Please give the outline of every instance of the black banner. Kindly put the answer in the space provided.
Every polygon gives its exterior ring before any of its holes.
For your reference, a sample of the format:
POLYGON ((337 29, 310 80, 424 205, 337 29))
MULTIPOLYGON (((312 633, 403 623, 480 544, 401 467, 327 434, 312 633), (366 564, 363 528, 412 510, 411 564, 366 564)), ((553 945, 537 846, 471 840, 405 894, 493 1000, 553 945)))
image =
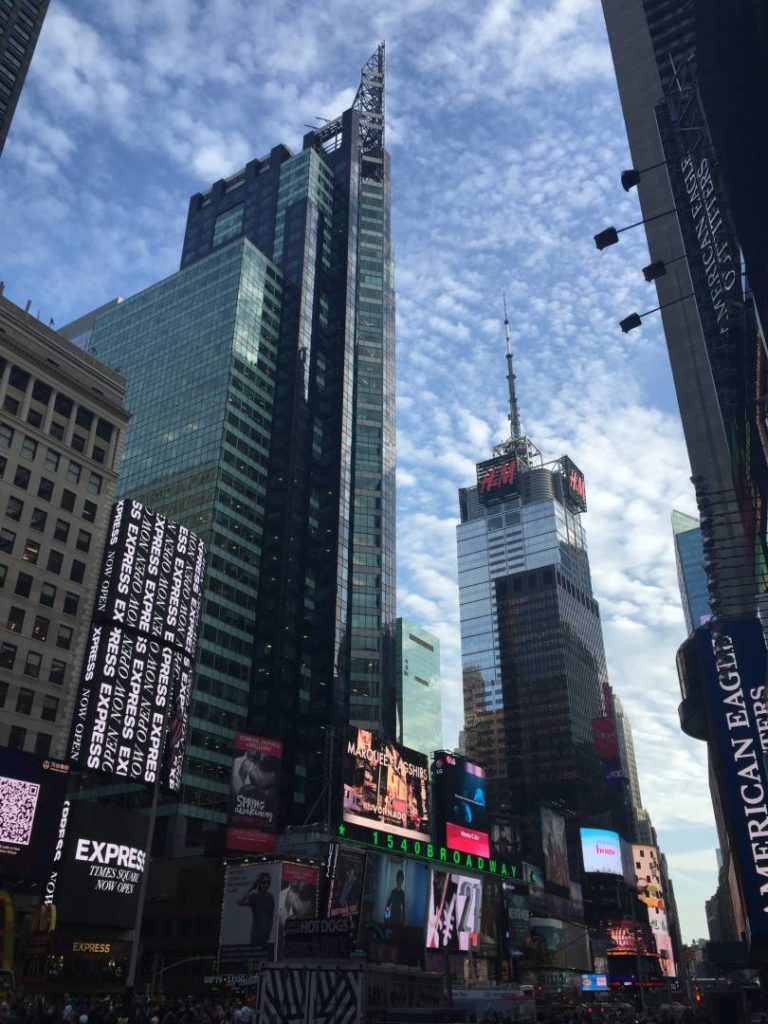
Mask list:
POLYGON ((66 795, 70 767, 65 763, 16 750, 0 747, 0 878, 22 877, 28 880, 44 879, 50 869, 56 843, 57 829, 66 795))

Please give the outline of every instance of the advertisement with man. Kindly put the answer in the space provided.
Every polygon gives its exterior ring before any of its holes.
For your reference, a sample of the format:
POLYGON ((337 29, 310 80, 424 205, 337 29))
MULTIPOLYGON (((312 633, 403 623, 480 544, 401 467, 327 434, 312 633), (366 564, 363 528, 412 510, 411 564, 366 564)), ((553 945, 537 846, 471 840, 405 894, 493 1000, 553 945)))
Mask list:
POLYGON ((427 948, 467 951, 475 948, 481 925, 482 891, 482 880, 478 877, 472 877, 433 870, 431 874, 427 928, 427 948))
POLYGON ((541 818, 542 843, 546 880, 551 883, 566 888, 570 888, 570 875, 569 870, 565 818, 548 807, 541 807, 541 818))
POLYGON ((222 967, 248 969, 253 965, 274 960, 278 933, 278 901, 280 897, 281 863, 265 862, 238 866, 230 865, 226 868, 220 937, 220 962, 222 967))
POLYGON ((64 835, 61 857, 55 862, 56 882, 55 900, 58 921, 64 923, 101 925, 121 929, 131 928, 134 924, 142 875, 144 871, 148 821, 145 816, 119 808, 82 802, 70 804, 66 822, 62 822, 61 829, 64 835))
POLYGON ((69 766, 62 762, 3 747, 0 751, 0 878, 23 877, 30 880, 41 880, 49 871, 57 838, 57 831, 66 794, 69 776, 69 766))
POLYGON ((329 917, 356 917, 360 911, 367 854, 338 845, 335 859, 333 877, 330 884, 327 913, 329 917))
POLYGON ((393 742, 381 740, 370 730, 348 728, 344 742, 343 769, 343 822, 370 830, 383 830, 396 835, 426 842, 430 841, 428 760, 425 755, 393 742))
POLYGON ((360 920, 360 942, 374 962, 386 962, 415 966, 423 965, 424 933, 429 875, 427 866, 406 858, 371 854, 368 859, 360 920))
POLYGON ((433 799, 439 840, 450 849, 483 857, 490 857, 489 825, 486 802, 486 774, 483 766, 447 751, 437 751, 434 756, 432 771, 433 799))
POLYGON ((234 748, 235 752, 230 781, 229 822, 226 837, 226 847, 230 850, 251 853, 270 853, 275 851, 279 804, 279 777, 283 748, 281 741, 244 733, 236 733, 234 748))

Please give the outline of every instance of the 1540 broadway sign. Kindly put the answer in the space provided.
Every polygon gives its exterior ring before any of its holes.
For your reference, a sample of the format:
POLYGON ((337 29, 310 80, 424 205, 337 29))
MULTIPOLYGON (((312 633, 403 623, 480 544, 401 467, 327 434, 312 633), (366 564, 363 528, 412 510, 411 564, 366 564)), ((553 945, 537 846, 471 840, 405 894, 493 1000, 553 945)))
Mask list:
POLYGON ((716 764, 721 796, 747 912, 750 940, 768 941, 768 778, 766 774, 765 755, 768 748, 768 688, 766 684, 766 649, 759 620, 753 619, 725 623, 717 634, 704 627, 696 631, 695 637, 701 663, 705 670, 705 683, 712 735, 717 754, 716 764))

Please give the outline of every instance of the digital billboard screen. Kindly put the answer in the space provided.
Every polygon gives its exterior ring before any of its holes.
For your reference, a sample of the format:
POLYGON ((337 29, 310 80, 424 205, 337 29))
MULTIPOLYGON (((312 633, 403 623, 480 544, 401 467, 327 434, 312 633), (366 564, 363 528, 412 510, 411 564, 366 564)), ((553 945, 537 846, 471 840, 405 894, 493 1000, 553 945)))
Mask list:
POLYGON ((486 801, 486 773, 482 766, 463 757, 446 751, 435 752, 432 768, 433 804, 435 811, 438 836, 448 848, 484 857, 490 857, 489 825, 486 801))
POLYGON ((205 572, 205 547, 196 535, 134 501, 120 501, 113 507, 81 680, 76 701, 68 756, 75 765, 146 783, 159 779, 173 791, 180 787, 205 572))
POLYGON ((657 847, 643 844, 635 844, 632 849, 638 900, 646 909, 651 938, 659 956, 662 973, 667 977, 674 978, 677 974, 662 884, 660 857, 657 847))
POLYGON ((562 471, 563 491, 566 503, 572 511, 585 512, 587 508, 586 499, 585 479, 583 474, 568 456, 563 456, 560 462, 562 471))
POLYGON ((547 881, 565 888, 570 888, 570 878, 565 819, 549 807, 541 807, 542 846, 544 859, 544 868, 547 881))
POLYGON ((328 895, 327 917, 356 917, 360 911, 367 854, 345 846, 335 845, 333 849, 332 872, 328 895))
POLYGON ((430 879, 429 904, 427 926, 427 948, 467 951, 475 947, 481 926, 482 894, 482 880, 477 877, 432 870, 430 879))
POLYGON ((138 903, 141 878, 144 870, 148 819, 137 813, 103 805, 81 802, 70 804, 62 853, 58 862, 55 900, 58 920, 64 923, 102 925, 120 929, 133 927, 138 903))
POLYGON ((479 500, 484 503, 497 500, 516 492, 519 488, 519 466, 517 460, 514 456, 502 456, 479 463, 476 467, 477 491, 479 500))
POLYGON ((230 865, 226 868, 220 937, 220 962, 224 967, 237 966, 247 967, 275 959, 278 933, 278 902, 280 895, 281 864, 273 862, 239 865, 230 865))
POLYGON ((367 865, 360 917, 359 942, 373 962, 417 966, 424 965, 424 933, 429 881, 429 870, 427 866, 409 859, 394 856, 371 854, 367 865))
POLYGON ((244 733, 236 733, 234 747, 235 753, 230 780, 229 822, 226 837, 226 848, 232 851, 269 853, 275 851, 279 803, 279 775, 281 767, 283 745, 281 741, 244 733))
POLYGON ((620 835, 612 831, 602 829, 582 828, 580 832, 584 869, 585 873, 602 873, 623 876, 624 872, 620 835))
POLYGON ((68 764, 5 747, 0 747, 0 876, 36 880, 44 878, 49 873, 57 838, 57 832, 67 791, 69 768, 68 764))
POLYGON ((429 776, 427 756, 391 741, 382 740, 370 730, 347 728, 343 754, 343 821, 374 831, 383 830, 395 835, 426 842, 430 841, 429 802, 429 776))

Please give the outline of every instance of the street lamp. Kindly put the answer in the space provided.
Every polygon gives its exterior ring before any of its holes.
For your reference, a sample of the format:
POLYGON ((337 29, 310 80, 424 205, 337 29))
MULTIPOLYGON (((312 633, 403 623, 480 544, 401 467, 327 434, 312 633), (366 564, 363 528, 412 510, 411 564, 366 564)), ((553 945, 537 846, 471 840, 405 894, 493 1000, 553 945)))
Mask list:
POLYGON ((634 187, 638 185, 643 174, 649 171, 666 165, 666 161, 662 161, 641 170, 634 168, 628 169, 621 172, 621 183, 624 190, 628 192, 634 187))
POLYGON ((643 268, 643 274, 647 282, 651 282, 661 277, 666 275, 668 266, 681 260, 687 259, 687 255, 683 254, 671 260, 658 260, 651 263, 643 268))

